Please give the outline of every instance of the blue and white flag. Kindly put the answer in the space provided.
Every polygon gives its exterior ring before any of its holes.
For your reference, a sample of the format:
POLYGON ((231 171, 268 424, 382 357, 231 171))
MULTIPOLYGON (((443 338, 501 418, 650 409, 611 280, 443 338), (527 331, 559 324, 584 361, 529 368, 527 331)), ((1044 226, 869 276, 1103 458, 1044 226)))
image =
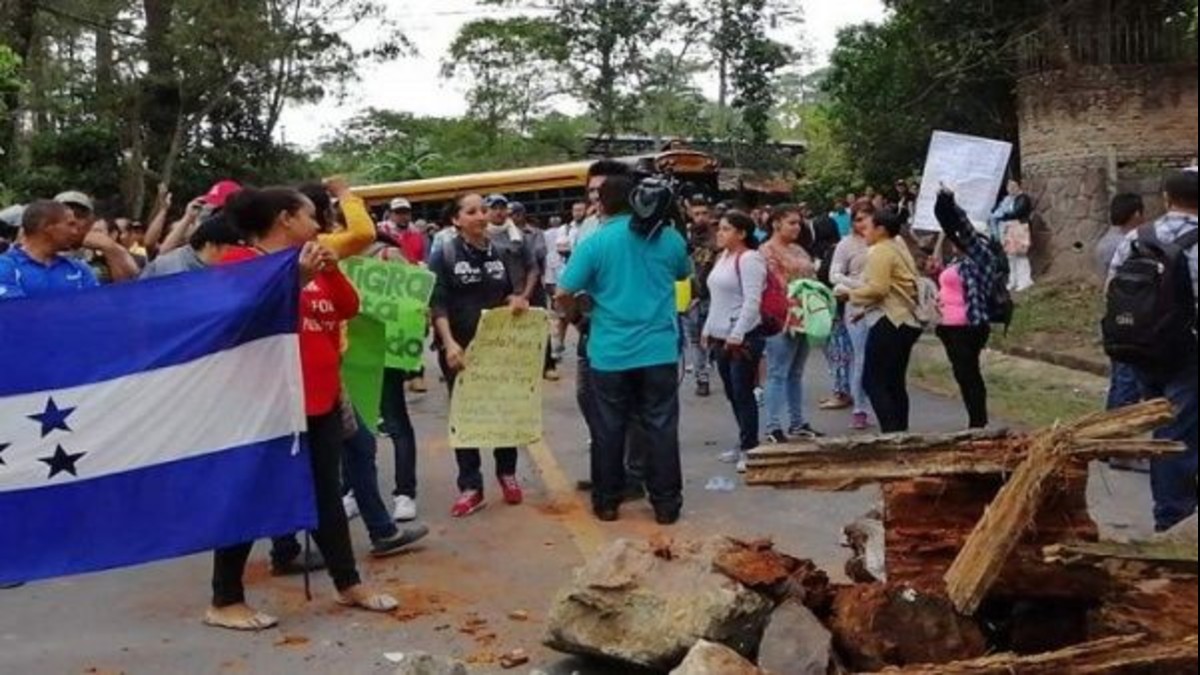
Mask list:
POLYGON ((212 270, 46 298, 0 302, 0 582, 30 581, 144 563, 315 527, 316 511, 308 449, 298 337, 299 285, 297 256, 294 251, 212 270))

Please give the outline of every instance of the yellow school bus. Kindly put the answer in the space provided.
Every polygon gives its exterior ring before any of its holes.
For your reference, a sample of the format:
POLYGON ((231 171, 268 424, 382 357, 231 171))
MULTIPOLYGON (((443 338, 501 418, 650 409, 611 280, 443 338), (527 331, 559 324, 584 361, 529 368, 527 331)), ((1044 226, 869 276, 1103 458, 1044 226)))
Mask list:
MULTIPOLYGON (((584 200, 587 172, 593 161, 582 161, 553 165, 356 187, 353 191, 365 200, 372 209, 385 209, 390 201, 401 196, 413 204, 415 217, 432 221, 438 220, 447 202, 463 193, 500 194, 525 205, 530 215, 540 220, 568 214, 573 203, 584 200)), ((715 194, 719 164, 711 155, 689 150, 670 150, 652 155, 619 158, 632 166, 653 166, 659 173, 670 173, 710 194, 715 194)))

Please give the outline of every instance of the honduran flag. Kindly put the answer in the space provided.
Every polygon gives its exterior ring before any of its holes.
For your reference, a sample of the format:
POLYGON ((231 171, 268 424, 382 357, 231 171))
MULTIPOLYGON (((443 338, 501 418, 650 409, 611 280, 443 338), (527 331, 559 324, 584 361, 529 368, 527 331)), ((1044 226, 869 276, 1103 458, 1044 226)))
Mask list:
POLYGON ((120 567, 180 556, 315 526, 316 514, 307 444, 298 335, 299 279, 295 252, 200 272, 46 298, 0 302, 0 582, 23 582, 120 567))

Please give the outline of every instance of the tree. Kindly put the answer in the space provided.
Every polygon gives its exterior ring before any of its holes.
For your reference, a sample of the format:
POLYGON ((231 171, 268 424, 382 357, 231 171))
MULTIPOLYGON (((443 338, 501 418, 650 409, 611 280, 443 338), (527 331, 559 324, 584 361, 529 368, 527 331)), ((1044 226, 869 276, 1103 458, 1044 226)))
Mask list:
POLYGON ((565 89, 558 67, 568 59, 563 34, 554 23, 541 18, 517 17, 505 20, 485 19, 471 22, 462 27, 451 45, 448 57, 443 64, 442 75, 446 78, 467 75, 472 84, 467 96, 470 114, 484 122, 495 136, 505 125, 525 130, 533 119, 545 111, 552 99, 565 89))
POLYGON ((559 58, 557 62, 569 79, 573 93, 585 103, 604 135, 614 135, 635 118, 640 104, 637 83, 646 70, 648 59, 664 32, 662 22, 664 3, 660 0, 553 0, 547 5, 519 0, 483 0, 484 4, 550 10, 545 20, 557 31, 559 38, 554 44, 559 58))

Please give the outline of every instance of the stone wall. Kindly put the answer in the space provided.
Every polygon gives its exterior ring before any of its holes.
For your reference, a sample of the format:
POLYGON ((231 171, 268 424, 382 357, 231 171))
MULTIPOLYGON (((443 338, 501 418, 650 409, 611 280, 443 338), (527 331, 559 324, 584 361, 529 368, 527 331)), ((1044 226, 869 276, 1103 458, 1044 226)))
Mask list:
POLYGON ((1164 171, 1187 164, 1196 156, 1198 141, 1197 66, 1185 65, 1086 67, 1027 76, 1019 82, 1022 171, 1028 192, 1035 198, 1044 228, 1036 247, 1039 270, 1057 275, 1079 276, 1089 274, 1091 249, 1107 228, 1108 205, 1112 192, 1135 191, 1146 196, 1153 209, 1161 210, 1160 183, 1164 171))

